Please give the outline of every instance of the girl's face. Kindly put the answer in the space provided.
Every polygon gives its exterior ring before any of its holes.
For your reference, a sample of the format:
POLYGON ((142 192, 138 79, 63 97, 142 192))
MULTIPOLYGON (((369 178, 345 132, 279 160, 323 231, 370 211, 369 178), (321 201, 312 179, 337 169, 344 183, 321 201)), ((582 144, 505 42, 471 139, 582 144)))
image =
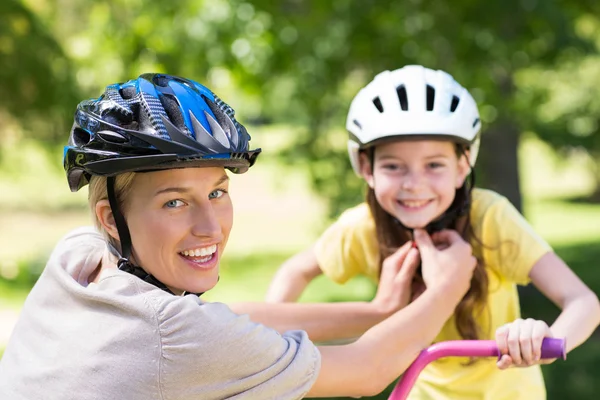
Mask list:
POLYGON ((222 167, 188 168, 136 174, 124 206, 124 213, 131 235, 134 261, 177 294, 183 291, 197 293, 206 291, 214 287, 218 280, 220 258, 226 244, 233 222, 233 208, 228 192, 228 177, 222 167))
POLYGON ((455 144, 449 141, 431 140, 404 140, 378 145, 375 150, 373 170, 366 154, 361 154, 361 171, 368 184, 374 191, 377 201, 384 210, 396 218, 407 228, 423 228, 443 214, 453 202, 456 189, 461 187, 469 171, 469 166, 465 156, 457 157, 455 144))

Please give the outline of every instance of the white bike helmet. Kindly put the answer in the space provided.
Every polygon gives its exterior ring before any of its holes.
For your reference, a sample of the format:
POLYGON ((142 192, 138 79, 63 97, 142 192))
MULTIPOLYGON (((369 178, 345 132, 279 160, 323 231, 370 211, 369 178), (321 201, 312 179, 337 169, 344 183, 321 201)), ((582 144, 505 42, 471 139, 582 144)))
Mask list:
POLYGON ((476 103, 468 91, 455 81, 452 76, 441 70, 437 71, 416 65, 411 65, 392 71, 384 71, 377 75, 367 86, 360 90, 353 100, 347 118, 346 127, 350 135, 348 146, 349 155, 354 171, 359 175, 359 150, 367 148, 384 140, 406 136, 448 138, 458 143, 464 144, 470 148, 469 164, 473 167, 477 158, 479 146, 479 134, 481 123, 476 103))

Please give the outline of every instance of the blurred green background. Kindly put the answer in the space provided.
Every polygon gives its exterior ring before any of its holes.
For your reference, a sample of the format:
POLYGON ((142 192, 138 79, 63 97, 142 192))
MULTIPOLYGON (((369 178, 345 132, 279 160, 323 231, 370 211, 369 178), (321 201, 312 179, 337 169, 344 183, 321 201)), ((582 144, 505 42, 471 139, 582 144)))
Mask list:
MULTIPOLYGON (((338 0, 334 2, 299 0, 266 1, 216 0, 143 1, 3 0, 0 4, 0 298, 0 355, 19 311, 55 242, 70 229, 89 222, 85 193, 69 193, 61 166, 62 146, 67 137, 75 105, 82 99, 99 96, 105 85, 133 78, 146 71, 179 74, 205 83, 236 109, 239 120, 248 126, 255 146, 265 149, 258 164, 249 174, 231 177, 236 219, 219 286, 206 297, 224 301, 261 300, 274 271, 288 256, 310 244, 333 217, 363 198, 363 185, 353 174, 346 156, 345 115, 352 96, 378 72, 414 63, 448 71, 476 97, 484 124, 482 151, 477 169, 479 184, 505 194, 596 293, 600 292, 600 52, 600 3, 589 0, 553 1, 519 0, 476 2, 467 0, 386 2, 338 0)), ((543 367, 550 399, 595 399, 600 391, 600 335, 596 335, 569 355, 568 361, 543 367)), ((372 298, 374 287, 364 278, 339 286, 318 278, 302 297, 302 301, 335 301, 372 298)), ((523 314, 552 321, 559 311, 533 288, 522 289, 523 314)))

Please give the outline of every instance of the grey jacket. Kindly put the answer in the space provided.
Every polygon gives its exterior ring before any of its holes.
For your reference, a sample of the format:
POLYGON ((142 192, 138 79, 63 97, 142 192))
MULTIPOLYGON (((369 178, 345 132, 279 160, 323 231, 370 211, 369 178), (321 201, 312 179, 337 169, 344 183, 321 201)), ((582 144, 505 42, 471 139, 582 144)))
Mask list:
POLYGON ((28 297, 0 364, 0 399, 20 400, 43 399, 114 400, 253 399, 300 399, 306 394, 316 379, 320 365, 320 353, 303 331, 294 331, 281 335, 276 331, 251 321, 247 315, 235 315, 225 304, 205 302, 193 295, 173 296, 127 273, 117 270, 103 271, 99 282, 88 284, 87 278, 100 262, 107 245, 93 228, 80 228, 68 234, 55 248, 43 273, 28 297))

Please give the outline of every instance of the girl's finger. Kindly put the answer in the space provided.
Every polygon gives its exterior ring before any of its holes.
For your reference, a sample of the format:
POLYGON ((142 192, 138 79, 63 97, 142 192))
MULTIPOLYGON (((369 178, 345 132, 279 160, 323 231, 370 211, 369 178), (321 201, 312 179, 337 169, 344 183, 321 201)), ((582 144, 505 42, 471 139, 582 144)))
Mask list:
POLYGON ((518 319, 509 325, 508 338, 507 336, 508 349, 508 353, 511 357, 514 364, 519 365, 522 363, 522 359, 521 354, 519 338, 520 338, 520 331, 522 320, 518 319))
POLYGON ((532 332, 532 342, 533 356, 536 361, 541 360, 541 350, 543 339, 546 337, 551 337, 552 335, 546 323, 542 321, 535 321, 532 332))
POLYGON ((519 340, 520 350, 520 354, 524 363, 528 365, 533 364, 535 360, 533 354, 532 335, 535 321, 532 319, 526 319, 520 326, 519 340))
POLYGON ((507 341, 508 333, 508 327, 507 325, 503 325, 497 329, 495 333, 496 343, 498 347, 499 351, 501 355, 508 354, 508 345, 507 341))
POLYGON ((513 363, 511 358, 510 356, 505 354, 506 355, 502 355, 500 359, 497 363, 497 367, 502 370, 509 368, 513 363))

